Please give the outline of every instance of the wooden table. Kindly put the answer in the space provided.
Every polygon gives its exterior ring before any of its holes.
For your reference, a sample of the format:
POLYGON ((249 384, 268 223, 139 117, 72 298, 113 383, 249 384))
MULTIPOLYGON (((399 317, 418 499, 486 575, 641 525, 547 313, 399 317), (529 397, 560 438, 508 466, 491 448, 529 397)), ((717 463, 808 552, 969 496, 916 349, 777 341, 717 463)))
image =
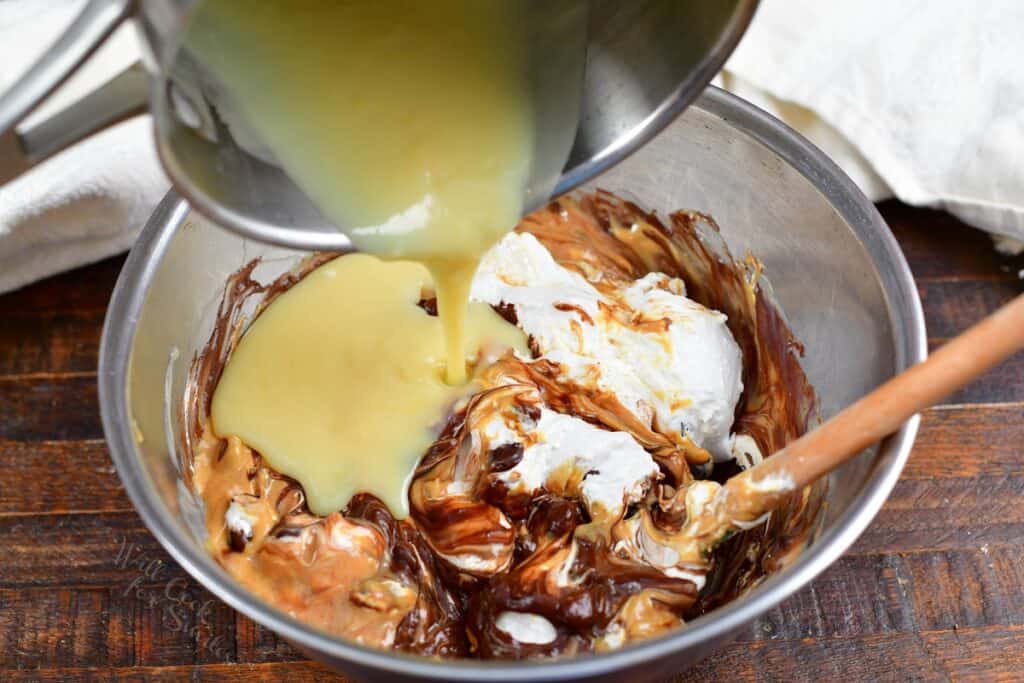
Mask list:
MULTIPOLYGON (((274 635, 216 600, 174 563, 144 527, 122 489, 104 444, 97 408, 96 359, 105 306, 123 259, 119 256, 0 297, 0 656, 0 680, 140 679, 224 679, 252 681, 276 677, 334 679, 334 675, 309 660, 274 635)), ((732 643, 681 680, 938 680, 968 677, 1024 679, 1024 357, 1019 357, 926 413, 913 455, 888 503, 851 551, 809 586, 758 621, 732 643)), ((943 214, 890 203, 881 206, 909 258, 923 300, 931 344, 937 345, 1023 290, 1024 259, 997 256, 987 238, 943 214)))

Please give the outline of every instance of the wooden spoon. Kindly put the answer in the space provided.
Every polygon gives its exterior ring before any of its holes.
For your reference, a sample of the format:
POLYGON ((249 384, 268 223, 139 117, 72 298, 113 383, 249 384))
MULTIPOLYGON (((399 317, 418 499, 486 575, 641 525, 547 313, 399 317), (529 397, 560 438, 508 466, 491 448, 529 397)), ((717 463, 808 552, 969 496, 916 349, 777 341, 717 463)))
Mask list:
POLYGON ((731 478, 716 498, 713 515, 721 524, 732 529, 741 528, 777 506, 789 494, 811 483, 856 455, 865 448, 894 432, 908 419, 968 383, 1024 347, 1024 295, 1021 295, 943 346, 924 361, 891 379, 830 419, 755 466, 731 478))

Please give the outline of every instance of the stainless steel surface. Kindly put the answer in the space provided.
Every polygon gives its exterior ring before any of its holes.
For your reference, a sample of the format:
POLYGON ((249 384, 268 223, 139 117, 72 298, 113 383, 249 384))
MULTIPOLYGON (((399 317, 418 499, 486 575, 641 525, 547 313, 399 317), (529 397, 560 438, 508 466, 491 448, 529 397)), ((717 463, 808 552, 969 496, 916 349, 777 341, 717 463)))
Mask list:
POLYGON ((36 163, 53 155, 97 131, 145 112, 147 107, 148 76, 142 65, 137 63, 125 69, 98 88, 64 109, 52 115, 47 119, 19 133, 23 148, 30 151, 32 162, 36 163))
MULTIPOLYGON (((528 0, 546 20, 536 24, 531 72, 537 100, 538 151, 529 204, 531 208, 541 205, 551 193, 561 194, 583 183, 631 154, 666 126, 700 93, 734 48, 752 18, 758 0, 634 0, 597 0, 551 3, 546 0, 528 0), (572 41, 558 36, 584 36, 564 29, 584 20, 590 10, 580 123, 569 159, 563 170, 551 132, 563 128, 578 99, 565 94, 578 79, 567 77, 580 69, 572 41)), ((154 76, 150 106, 154 119, 160 156, 178 191, 207 216, 245 236, 276 244, 306 249, 337 249, 347 247, 348 239, 326 220, 280 168, 231 105, 225 90, 187 50, 176 50, 194 0, 93 0, 82 15, 95 17, 86 25, 98 26, 100 17, 111 21, 108 31, 133 7, 148 53, 146 61, 154 76)), ((68 35, 44 59, 48 93, 88 55, 83 39, 68 35)), ((10 129, 22 117, 0 117, 0 183, 29 168, 10 129)), ((140 93, 109 92, 113 108, 133 107, 140 93)), ((82 109, 74 129, 79 132, 97 130, 110 121, 89 119, 82 109)), ((12 103, 6 94, 0 101, 20 110, 33 107, 40 98, 18 96, 12 103)), ((22 82, 17 88, 26 92, 40 90, 22 82)), ((88 33, 93 47, 99 33, 88 33)))
POLYGON ((68 145, 132 113, 140 113, 143 109, 136 92, 122 102, 120 89, 100 93, 109 101, 97 107, 95 98, 77 111, 65 111, 27 131, 19 131, 15 127, 69 77, 130 14, 132 0, 92 0, 52 47, 8 90, 0 95, 0 184, 9 181, 68 145))
MULTIPOLYGON (((909 453, 919 421, 911 420, 895 435, 833 474, 821 536, 790 566, 747 595, 669 635, 614 653, 549 663, 441 662, 362 648, 315 631, 260 602, 237 585, 206 553, 196 529, 197 503, 181 488, 173 455, 178 433, 178 406, 189 361, 208 336, 226 276, 253 257, 268 259, 256 275, 266 279, 290 267, 302 254, 244 239, 208 223, 172 193, 161 204, 127 261, 112 298, 101 347, 99 390, 105 432, 123 484, 146 524, 174 558, 214 594, 315 657, 356 676, 405 679, 542 681, 593 678, 649 680, 674 674, 714 651, 745 625, 806 584, 845 551, 869 523, 893 487, 909 453)), ((633 196, 639 203, 665 211, 687 206, 713 213, 737 255, 749 248, 760 257, 798 337, 807 344, 805 367, 821 398, 826 418, 883 380, 926 356, 925 329, 916 289, 898 246, 872 205, 840 170, 807 142, 756 108, 713 88, 654 141, 595 182, 602 187, 633 196)))

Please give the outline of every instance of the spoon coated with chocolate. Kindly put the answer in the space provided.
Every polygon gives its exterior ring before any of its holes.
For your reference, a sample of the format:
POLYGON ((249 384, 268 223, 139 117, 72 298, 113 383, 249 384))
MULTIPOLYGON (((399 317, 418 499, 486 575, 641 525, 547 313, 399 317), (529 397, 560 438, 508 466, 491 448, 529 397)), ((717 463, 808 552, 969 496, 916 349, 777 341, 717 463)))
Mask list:
POLYGON ((697 558, 702 557, 731 532, 746 528, 774 508, 790 493, 812 483, 855 456, 871 444, 896 431, 903 422, 986 372, 1024 347, 1024 296, 1023 294, 946 344, 924 361, 893 378, 816 428, 787 445, 784 449, 727 481, 700 517, 687 528, 697 558))

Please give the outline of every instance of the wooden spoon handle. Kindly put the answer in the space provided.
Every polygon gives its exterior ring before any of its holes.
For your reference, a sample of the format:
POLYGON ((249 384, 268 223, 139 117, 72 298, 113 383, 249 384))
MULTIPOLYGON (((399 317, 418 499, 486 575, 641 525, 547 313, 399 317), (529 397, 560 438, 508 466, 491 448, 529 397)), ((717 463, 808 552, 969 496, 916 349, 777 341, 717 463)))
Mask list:
POLYGON ((827 421, 761 463, 730 479, 725 486, 730 495, 725 498, 727 519, 749 522, 776 506, 786 495, 814 481, 897 429, 914 414, 936 403, 1024 347, 1024 295, 1021 295, 943 346, 924 361, 891 379, 827 421), (780 483, 791 484, 780 490, 771 490, 780 483))

